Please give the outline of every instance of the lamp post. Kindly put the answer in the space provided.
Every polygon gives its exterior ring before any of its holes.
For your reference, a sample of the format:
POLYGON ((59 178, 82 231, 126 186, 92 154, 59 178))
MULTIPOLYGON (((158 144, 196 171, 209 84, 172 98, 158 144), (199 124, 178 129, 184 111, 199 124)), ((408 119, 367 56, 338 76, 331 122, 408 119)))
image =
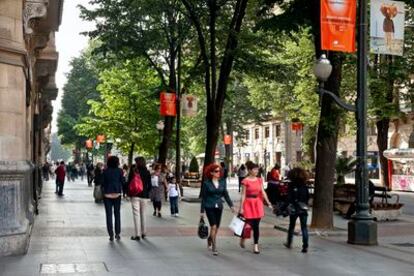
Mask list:
POLYGON ((313 68, 314 73, 320 83, 318 91, 321 99, 325 95, 329 96, 341 107, 348 111, 356 112, 357 128, 357 157, 356 182, 357 193, 356 194, 356 213, 348 224, 348 243, 362 245, 377 245, 377 226, 369 212, 369 190, 367 166, 367 131, 366 133, 367 124, 366 120, 367 116, 367 4, 366 0, 359 0, 359 25, 358 48, 357 92, 357 97, 355 105, 351 105, 345 102, 336 95, 329 91, 324 89, 323 85, 328 79, 332 71, 332 66, 326 56, 322 55, 320 59, 315 64, 313 68))
MULTIPOLYGON (((160 120, 161 121, 158 121, 156 125, 156 129, 157 129, 159 133, 159 134, 160 139, 162 135, 162 131, 163 131, 165 126, 164 121, 160 120)), ((155 152, 154 158, 155 156, 155 160, 153 161, 157 162, 158 160, 157 154, 155 152)))

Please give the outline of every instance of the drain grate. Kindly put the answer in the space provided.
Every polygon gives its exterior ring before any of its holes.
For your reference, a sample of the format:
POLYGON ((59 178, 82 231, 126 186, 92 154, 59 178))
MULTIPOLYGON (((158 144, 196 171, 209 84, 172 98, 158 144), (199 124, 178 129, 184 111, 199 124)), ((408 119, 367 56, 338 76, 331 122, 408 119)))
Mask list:
POLYGON ((103 263, 83 263, 61 264, 41 264, 40 269, 40 274, 42 275, 57 274, 70 274, 77 273, 100 272, 108 272, 108 270, 106 264, 102 262, 103 263))
POLYGON ((395 244, 391 244, 399 247, 414 247, 414 243, 393 243, 395 244))

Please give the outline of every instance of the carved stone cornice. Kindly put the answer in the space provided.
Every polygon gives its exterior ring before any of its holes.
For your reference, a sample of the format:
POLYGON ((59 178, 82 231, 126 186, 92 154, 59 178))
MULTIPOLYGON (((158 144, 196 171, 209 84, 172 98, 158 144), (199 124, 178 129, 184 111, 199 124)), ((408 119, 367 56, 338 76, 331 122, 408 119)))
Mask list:
POLYGON ((49 2, 49 0, 26 0, 24 9, 23 14, 24 26, 25 34, 30 35, 34 33, 33 26, 34 23, 33 20, 42 18, 46 17, 47 13, 47 9, 49 2))

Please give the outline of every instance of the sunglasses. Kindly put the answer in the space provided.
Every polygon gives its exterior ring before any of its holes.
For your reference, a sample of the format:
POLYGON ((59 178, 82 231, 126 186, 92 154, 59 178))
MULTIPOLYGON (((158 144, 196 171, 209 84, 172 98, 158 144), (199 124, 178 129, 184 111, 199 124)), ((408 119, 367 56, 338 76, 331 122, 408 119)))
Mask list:
POLYGON ((216 170, 212 172, 216 173, 219 173, 221 171, 219 170, 216 170))

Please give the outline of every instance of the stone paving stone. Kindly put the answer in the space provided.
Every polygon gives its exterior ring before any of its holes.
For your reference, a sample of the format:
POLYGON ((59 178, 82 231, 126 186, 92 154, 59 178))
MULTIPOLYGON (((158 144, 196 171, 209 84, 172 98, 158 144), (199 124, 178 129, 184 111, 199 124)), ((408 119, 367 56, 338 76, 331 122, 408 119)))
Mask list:
MULTIPOLYGON (((412 242, 414 236, 408 236, 411 232, 406 228, 410 221, 399 222, 398 226, 404 228, 393 232, 391 226, 383 226, 384 236, 380 237, 381 247, 360 247, 347 245, 345 236, 311 237, 311 245, 309 255, 300 253, 301 237, 295 237, 293 250, 287 250, 282 246, 287 233, 273 229, 274 224, 284 222, 271 215, 265 217, 261 226, 261 255, 252 254, 251 240, 244 250, 239 247, 237 238, 226 228, 233 215, 227 208, 224 213, 218 241, 219 256, 215 257, 206 249, 206 240, 200 240, 196 235, 196 228, 199 216, 199 204, 180 202, 180 218, 172 218, 168 216, 169 210, 167 203, 163 208, 163 219, 152 217, 152 208, 149 202, 146 211, 148 227, 148 239, 138 242, 128 239, 133 232, 132 212, 130 202, 122 200, 122 238, 120 242, 109 243, 106 231, 104 210, 102 204, 94 204, 92 197, 92 188, 87 187, 86 183, 70 182, 63 198, 57 198, 53 191, 54 187, 52 183, 46 183, 40 206, 40 214, 36 220, 28 253, 23 256, 0 258, 0 276, 63 275, 157 275, 209 275, 281 275, 285 276, 310 275, 320 276, 329 275, 413 275, 414 263, 412 248, 395 246, 396 243, 412 242), (55 271, 41 274, 41 264, 55 266, 55 271), (93 264, 104 264, 108 271, 103 271, 101 266, 94 271, 93 264), (85 269, 73 272, 74 263, 85 269), (58 274, 59 268, 67 268, 67 274, 58 274), (403 236, 392 236, 394 232, 403 236)), ((231 190, 231 196, 235 199, 239 196, 236 190, 231 190)))

